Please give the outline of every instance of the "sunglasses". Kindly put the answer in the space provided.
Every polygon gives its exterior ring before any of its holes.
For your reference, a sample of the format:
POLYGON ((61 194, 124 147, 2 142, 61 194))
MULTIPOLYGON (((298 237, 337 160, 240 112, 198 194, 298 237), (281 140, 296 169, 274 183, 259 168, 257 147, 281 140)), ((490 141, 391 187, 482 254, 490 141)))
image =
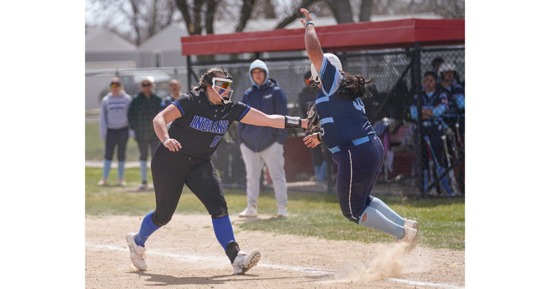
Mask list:
POLYGON ((111 88, 115 88, 120 86, 120 83, 116 82, 111 82, 110 85, 111 88))
POLYGON ((222 78, 214 77, 212 81, 212 85, 218 87, 225 89, 229 89, 232 83, 232 80, 230 79, 226 79, 222 78))
POLYGON ((150 87, 151 85, 151 83, 144 83, 140 85, 143 87, 150 87))

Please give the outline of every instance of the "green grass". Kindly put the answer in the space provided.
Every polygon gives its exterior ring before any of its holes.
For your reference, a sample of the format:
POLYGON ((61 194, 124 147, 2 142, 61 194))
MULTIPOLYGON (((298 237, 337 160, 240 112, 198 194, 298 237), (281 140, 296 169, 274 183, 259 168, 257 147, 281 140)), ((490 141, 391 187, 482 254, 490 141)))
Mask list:
MULTIPOLYGON (((290 217, 285 219, 273 219, 250 221, 239 225, 239 229, 260 231, 318 237, 333 240, 351 240, 369 243, 374 242, 394 242, 393 237, 381 232, 359 226, 349 221, 342 216, 335 195, 308 193, 301 193, 289 191, 289 206, 290 217)), ((465 206, 464 199, 410 199, 394 196, 377 196, 385 202, 402 216, 418 220, 421 227, 419 241, 422 246, 434 248, 444 248, 458 250, 465 250, 465 206)), ((126 169, 127 188, 113 187, 100 187, 95 184, 101 177, 101 168, 86 168, 86 215, 143 215, 154 208, 154 192, 136 193, 136 189, 139 185, 139 170, 135 168, 126 169)), ((194 195, 189 190, 185 189, 178 206, 176 213, 184 214, 199 213, 207 214, 206 210, 194 195)), ((246 196, 244 190, 224 189, 230 213, 233 215, 246 207, 246 196)), ((269 191, 260 193, 259 208, 261 214, 276 214, 276 205, 273 193, 269 191)), ((116 170, 112 170, 110 179, 115 180, 116 170)))

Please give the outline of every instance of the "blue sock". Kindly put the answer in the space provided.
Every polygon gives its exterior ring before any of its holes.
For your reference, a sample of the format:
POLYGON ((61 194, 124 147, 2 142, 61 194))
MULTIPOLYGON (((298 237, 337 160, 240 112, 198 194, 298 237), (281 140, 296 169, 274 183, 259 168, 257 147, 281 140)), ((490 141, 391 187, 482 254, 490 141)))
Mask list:
POLYGON ((140 160, 140 166, 141 178, 142 182, 146 182, 147 180, 147 161, 145 160, 140 160))
POLYGON ((215 234, 218 241, 224 250, 225 250, 227 245, 231 242, 235 242, 235 239, 232 227, 229 216, 225 216, 225 217, 213 219, 212 220, 213 225, 215 234))
POLYGON ((385 217, 389 219, 393 222, 401 226, 404 226, 404 219, 400 216, 381 200, 375 197, 374 196, 369 206, 370 206, 382 213, 385 217))
POLYGON ((119 161, 118 164, 118 178, 119 180, 123 180, 124 178, 125 165, 125 161, 119 161))
POLYGON ((135 241, 137 245, 145 247, 144 246, 144 245, 147 240, 154 232, 160 228, 160 227, 155 224, 152 219, 152 214, 153 216, 154 211, 151 211, 144 217, 139 231, 135 238, 135 241))
POLYGON ((373 228, 387 233, 394 236, 399 239, 403 237, 405 233, 404 227, 397 224, 393 222, 389 219, 384 216, 381 212, 369 206, 363 213, 360 218, 359 224, 363 226, 373 228))
POLYGON ((111 166, 111 160, 104 159, 103 170, 103 179, 106 180, 107 180, 110 172, 111 166))

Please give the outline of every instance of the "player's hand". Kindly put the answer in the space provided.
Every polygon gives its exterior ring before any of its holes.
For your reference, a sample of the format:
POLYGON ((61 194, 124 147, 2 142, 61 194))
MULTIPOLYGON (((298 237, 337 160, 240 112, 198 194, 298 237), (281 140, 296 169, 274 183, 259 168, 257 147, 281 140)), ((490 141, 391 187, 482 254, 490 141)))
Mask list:
POLYGON ((170 150, 170 151, 175 152, 179 151, 182 147, 180 143, 176 140, 171 138, 166 140, 163 143, 164 146, 170 150))
POLYGON ((312 20, 311 16, 308 10, 304 8, 300 8, 300 13, 302 13, 303 14, 305 18, 304 19, 300 19, 301 23, 304 25, 305 28, 305 23, 312 20))
POLYGON ((303 138, 304 144, 307 146, 305 147, 314 148, 320 144, 320 142, 317 136, 318 133, 314 133, 303 138))

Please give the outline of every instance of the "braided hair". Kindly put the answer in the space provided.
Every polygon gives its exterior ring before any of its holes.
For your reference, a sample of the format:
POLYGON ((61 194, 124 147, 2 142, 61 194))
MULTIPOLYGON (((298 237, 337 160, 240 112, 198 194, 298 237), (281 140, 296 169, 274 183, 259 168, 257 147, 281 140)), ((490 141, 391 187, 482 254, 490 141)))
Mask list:
POLYGON ((349 73, 345 72, 343 74, 343 78, 340 83, 339 89, 338 90, 338 94, 343 97, 349 99, 354 99, 358 97, 367 98, 371 97, 372 95, 370 87, 373 82, 372 78, 366 79, 360 75, 353 75, 349 73))
POLYGON ((220 73, 224 74, 224 78, 231 79, 232 79, 232 77, 225 69, 218 67, 212 67, 214 68, 210 68, 207 72, 202 75, 201 76, 198 85, 193 87, 193 91, 205 90, 205 92, 208 85, 212 85, 212 81, 215 76, 220 73))

